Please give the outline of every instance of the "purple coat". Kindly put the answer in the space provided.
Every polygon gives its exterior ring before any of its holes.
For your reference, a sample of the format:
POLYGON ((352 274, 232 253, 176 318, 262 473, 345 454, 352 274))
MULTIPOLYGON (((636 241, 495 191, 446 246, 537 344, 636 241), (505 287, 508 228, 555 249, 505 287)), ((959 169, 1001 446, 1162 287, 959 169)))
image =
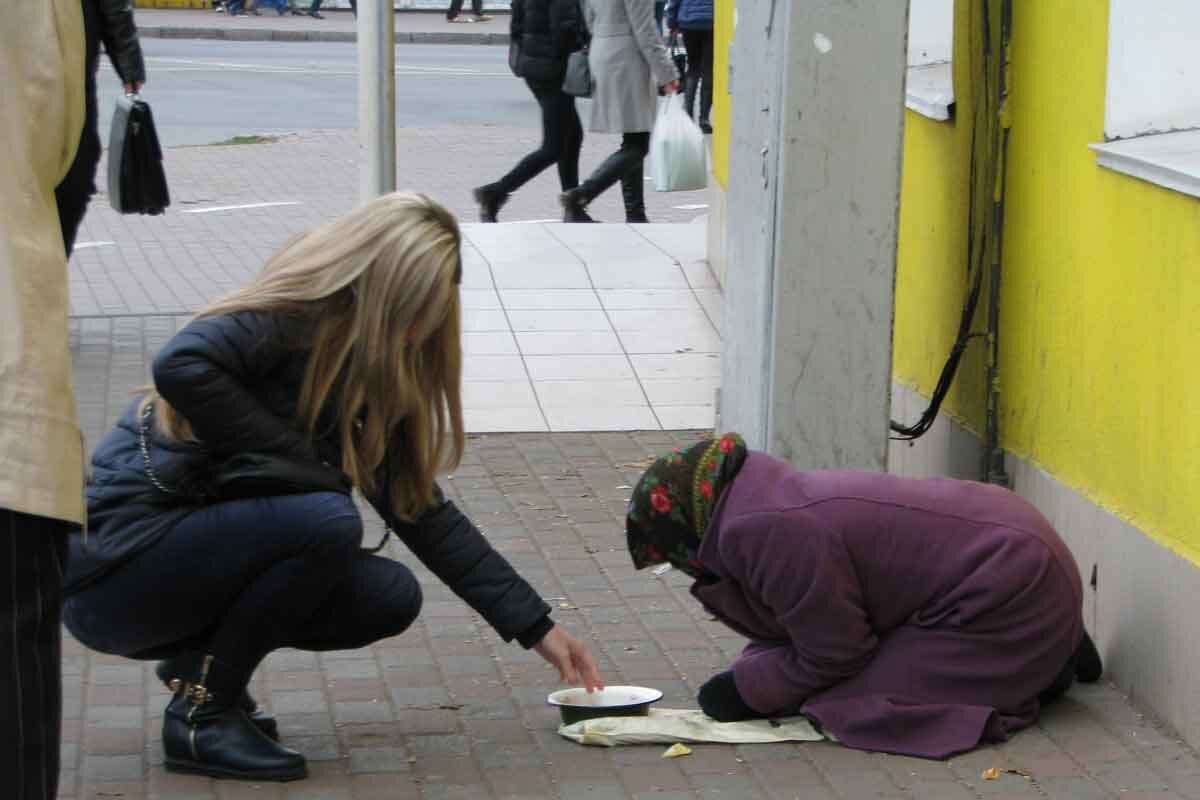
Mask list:
POLYGON ((1060 672, 1082 638, 1082 588, 1076 561, 1046 519, 1023 498, 998 486, 946 479, 913 480, 880 473, 837 471, 802 472, 762 453, 752 453, 718 504, 699 551, 699 560, 720 580, 696 583, 692 592, 711 613, 752 640, 734 665, 735 682, 746 703, 761 714, 801 710, 847 746, 940 759, 998 739, 1037 720, 1039 695, 1060 672))

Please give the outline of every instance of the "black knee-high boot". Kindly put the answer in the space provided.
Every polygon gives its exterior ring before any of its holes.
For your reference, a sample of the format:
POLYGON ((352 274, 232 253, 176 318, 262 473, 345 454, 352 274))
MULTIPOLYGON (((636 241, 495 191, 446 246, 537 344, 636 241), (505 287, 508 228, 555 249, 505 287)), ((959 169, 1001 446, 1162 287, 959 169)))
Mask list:
POLYGON ((644 199, 644 179, 642 166, 639 162, 638 167, 621 178, 622 193, 626 215, 626 222, 632 224, 641 224, 648 223, 644 199))
POLYGON ((198 679, 194 682, 181 682, 165 710, 163 722, 163 743, 166 767, 172 771, 251 780, 296 780, 307 776, 306 761, 302 755, 282 746, 265 735, 246 715, 238 703, 249 676, 206 654, 203 659, 198 679))

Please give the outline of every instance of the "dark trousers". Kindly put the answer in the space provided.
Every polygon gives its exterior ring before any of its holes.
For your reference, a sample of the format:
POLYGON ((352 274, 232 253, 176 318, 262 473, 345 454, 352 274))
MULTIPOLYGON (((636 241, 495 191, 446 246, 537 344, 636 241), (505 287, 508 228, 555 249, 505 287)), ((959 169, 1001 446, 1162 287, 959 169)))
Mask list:
POLYGON ((96 169, 101 155, 101 143, 98 131, 98 109, 95 74, 94 70, 87 69, 85 79, 85 122, 78 148, 70 168, 55 191, 61 229, 67 255, 71 255, 79 227, 84 217, 90 200, 96 191, 95 180, 96 169))
POLYGON ((61 724, 61 585, 66 562, 68 523, 0 508, 0 774, 4 788, 2 796, 16 800, 52 800, 57 797, 61 724))
MULTIPOLYGON (((447 11, 447 19, 455 19, 459 14, 464 4, 464 0, 451 0, 450 5, 447 11)), ((472 0, 472 13, 476 16, 480 16, 484 14, 483 4, 483 0, 472 0)))
POLYGON ((564 192, 579 185, 579 160, 583 137, 583 130, 573 97, 563 92, 558 84, 526 81, 541 108, 542 128, 542 140, 539 148, 526 156, 508 173, 490 188, 506 194, 512 193, 553 164, 557 164, 561 187, 564 192))
POLYGON ((621 182, 627 219, 631 221, 645 214, 644 195, 644 160, 649 151, 650 133, 646 132, 624 133, 621 147, 607 158, 578 188, 585 205, 617 182, 621 182))
POLYGON ((687 73, 685 83, 685 109, 690 117, 694 116, 695 100, 698 86, 700 90, 700 110, 699 121, 709 122, 712 103, 713 55, 713 30, 709 30, 684 30, 683 35, 688 61, 687 73))
POLYGON ((663 34, 663 23, 666 4, 665 0, 656 0, 654 4, 654 15, 657 29, 660 36, 663 34))
POLYGON ((67 599, 65 623, 79 641, 96 650, 139 659, 167 658, 188 650, 211 654, 246 681, 262 658, 279 647, 319 650, 355 649, 406 630, 418 616, 423 596, 411 570, 394 560, 362 551, 362 521, 350 497, 337 493, 312 493, 225 502, 199 509, 183 519, 158 542, 93 585, 67 599))

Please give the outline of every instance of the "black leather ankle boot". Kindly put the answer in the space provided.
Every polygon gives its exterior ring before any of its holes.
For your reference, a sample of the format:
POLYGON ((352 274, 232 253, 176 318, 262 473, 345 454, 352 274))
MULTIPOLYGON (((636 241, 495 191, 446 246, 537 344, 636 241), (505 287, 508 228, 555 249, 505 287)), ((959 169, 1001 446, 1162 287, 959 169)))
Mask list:
MULTIPOLYGON (((182 684, 198 682, 204 656, 200 653, 186 652, 173 658, 159 662, 155 668, 156 675, 173 693, 177 693, 182 684)), ((277 721, 257 703, 247 690, 243 690, 237 704, 246 715, 262 732, 275 741, 279 740, 277 721)))
POLYGON ((166 766, 169 771, 206 775, 214 777, 264 781, 287 781, 307 777, 306 761, 302 755, 282 746, 268 737, 251 722, 237 701, 245 687, 245 678, 211 656, 204 656, 198 681, 181 684, 164 711, 162 736, 166 766))
POLYGON ((560 202, 564 210, 563 223, 592 223, 597 222, 586 211, 587 201, 579 189, 572 189, 560 195, 560 202))
POLYGON ((498 213, 508 200, 509 195, 496 189, 491 185, 476 188, 473 192, 473 196, 479 207, 480 221, 484 223, 494 223, 498 221, 498 213))

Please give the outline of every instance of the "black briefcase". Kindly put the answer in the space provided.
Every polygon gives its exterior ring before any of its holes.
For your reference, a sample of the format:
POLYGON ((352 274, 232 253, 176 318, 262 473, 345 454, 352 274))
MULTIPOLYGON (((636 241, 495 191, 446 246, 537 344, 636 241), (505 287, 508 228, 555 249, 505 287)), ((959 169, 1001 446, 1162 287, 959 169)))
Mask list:
POLYGON ((110 129, 108 157, 108 191, 110 203, 115 210, 123 214, 161 214, 170 204, 168 189, 162 162, 162 154, 149 105, 136 94, 118 97, 110 129))

